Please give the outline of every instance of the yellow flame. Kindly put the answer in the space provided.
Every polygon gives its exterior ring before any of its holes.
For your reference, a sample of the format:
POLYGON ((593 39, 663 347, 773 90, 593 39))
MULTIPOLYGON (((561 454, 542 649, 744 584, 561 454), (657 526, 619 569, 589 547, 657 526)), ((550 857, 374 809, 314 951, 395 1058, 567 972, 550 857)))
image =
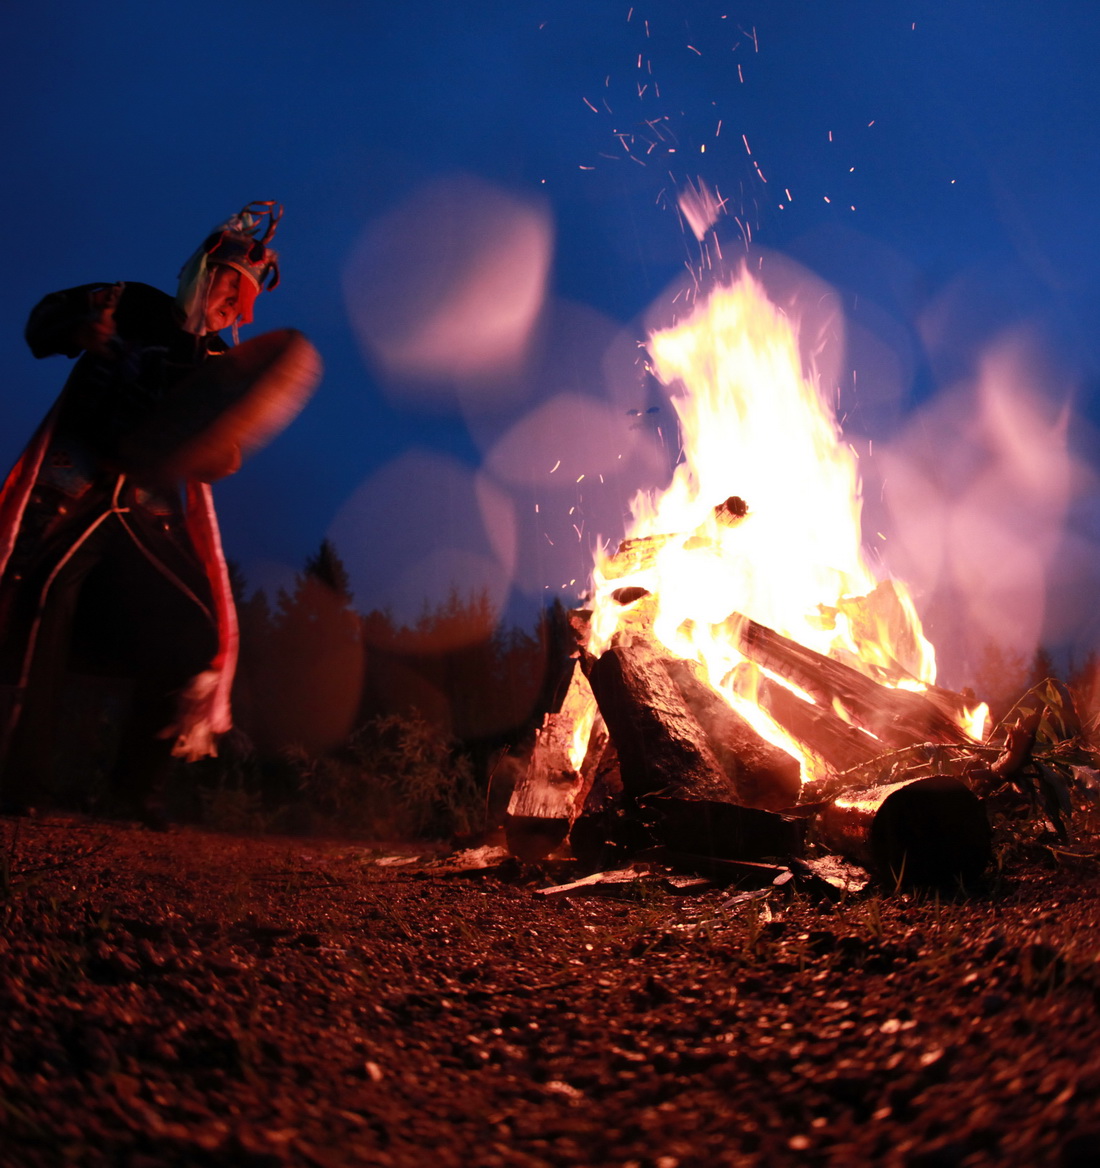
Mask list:
MULTIPOLYGON (((650 337, 652 370, 669 387, 681 427, 685 455, 661 497, 635 496, 628 548, 615 557, 599 556, 594 575, 593 651, 605 648, 624 611, 609 594, 628 585, 643 587, 656 597, 653 632, 674 654, 702 661, 714 685, 771 740, 801 753, 754 705, 748 692, 740 699, 732 687, 741 655, 716 627, 736 611, 819 652, 832 655, 882 681, 921 688, 935 680, 935 659, 906 588, 897 581, 877 581, 862 550, 860 481, 857 462, 812 371, 804 373, 795 329, 751 275, 744 271, 734 283, 715 289, 683 323, 650 337)), ((813 774, 815 765, 804 758, 804 773, 813 774)))

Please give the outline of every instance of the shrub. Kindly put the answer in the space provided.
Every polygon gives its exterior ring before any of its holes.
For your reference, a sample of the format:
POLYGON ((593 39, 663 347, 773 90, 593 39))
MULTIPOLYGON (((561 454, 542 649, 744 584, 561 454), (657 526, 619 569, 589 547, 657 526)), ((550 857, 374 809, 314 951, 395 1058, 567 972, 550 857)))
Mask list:
POLYGON ((482 799, 470 761, 441 729, 416 713, 372 718, 357 727, 338 751, 327 754, 312 754, 298 747, 284 752, 283 761, 296 773, 299 797, 314 826, 344 834, 410 839, 444 838, 471 831, 483 817, 482 799))

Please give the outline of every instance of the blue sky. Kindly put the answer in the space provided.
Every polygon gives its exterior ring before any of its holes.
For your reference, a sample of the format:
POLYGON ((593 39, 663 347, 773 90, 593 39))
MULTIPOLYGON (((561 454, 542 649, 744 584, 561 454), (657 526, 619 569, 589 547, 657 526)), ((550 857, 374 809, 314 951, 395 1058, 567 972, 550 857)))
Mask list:
MULTIPOLYGON (((350 1, 86 5, 46 1, 0 11, 5 279, 0 287, 0 355, 6 375, 0 460, 11 461, 65 378, 64 359, 34 362, 20 340, 27 310, 45 292, 92 280, 138 279, 172 290, 178 267, 209 228, 251 199, 277 198, 288 208, 278 236, 285 283, 257 305, 257 328, 295 325, 311 336, 327 363, 323 386, 294 426, 216 491, 227 549, 256 585, 284 581, 328 533, 351 565, 359 605, 413 613, 448 590, 497 580, 502 612, 580 591, 595 534, 617 537, 632 490, 665 475, 675 455, 669 412, 654 387, 630 372, 647 311, 699 256, 675 209, 675 190, 697 176, 722 192, 731 215, 719 226, 726 255, 738 254, 746 224, 755 248, 799 262, 832 287, 852 326, 838 384, 863 360, 869 373, 846 403, 854 430, 887 444, 934 395, 974 374, 987 343, 1025 323, 1082 420, 1100 412, 1100 225, 1097 211, 1100 17, 1089 3, 1064 3, 1045 13, 1019 0, 698 2, 678 0, 375 4, 350 1), (428 271, 446 270, 469 222, 431 211, 452 190, 482 231, 492 232, 477 208, 515 206, 545 226, 546 292, 530 362, 497 399, 472 411, 446 386, 433 394, 390 377, 361 347, 348 305, 349 268, 403 207, 424 215, 409 254, 428 271), (497 444, 528 417, 585 435, 593 457, 639 425, 664 426, 651 453, 582 498, 551 480, 495 473, 497 444), (874 392, 874 362, 860 336, 891 352, 890 393, 874 392), (584 411, 589 398, 609 405, 625 433, 601 433, 584 411), (579 411, 553 410, 563 392, 579 411)), ((1096 455, 1084 420, 1072 433, 1086 463, 1096 455)), ((1095 514, 1086 496, 1075 519, 1091 541, 1095 514)), ((1091 581, 1087 550, 1075 570, 1091 581)))

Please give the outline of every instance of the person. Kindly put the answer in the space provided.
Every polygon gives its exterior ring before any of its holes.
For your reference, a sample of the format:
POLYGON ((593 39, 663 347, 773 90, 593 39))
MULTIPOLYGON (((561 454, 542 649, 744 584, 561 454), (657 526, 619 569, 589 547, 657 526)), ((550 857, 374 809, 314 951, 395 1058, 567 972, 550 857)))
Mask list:
POLYGON ((128 678, 133 691, 105 791, 105 810, 158 825, 163 821, 158 799, 175 757, 192 760, 216 753, 215 738, 231 728, 229 696, 237 654, 236 617, 209 484, 198 480, 167 485, 127 471, 127 440, 190 373, 229 349, 219 332, 252 321, 255 298, 279 282, 278 254, 268 247, 283 210, 272 201, 249 204, 210 234, 182 268, 176 298, 142 283, 89 284, 48 295, 32 310, 24 335, 35 357, 62 355, 79 358, 62 391, 0 490, 0 681, 8 700, 0 732, 0 809, 17 813, 44 804, 53 790, 55 745, 64 735, 62 699, 67 673, 128 678))

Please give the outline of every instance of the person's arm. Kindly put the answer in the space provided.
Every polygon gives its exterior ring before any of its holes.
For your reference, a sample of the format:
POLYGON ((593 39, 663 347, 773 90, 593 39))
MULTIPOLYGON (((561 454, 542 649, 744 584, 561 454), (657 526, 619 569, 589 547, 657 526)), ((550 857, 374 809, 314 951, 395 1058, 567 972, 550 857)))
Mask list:
POLYGON ((117 283, 86 285, 48 295, 32 310, 25 331, 25 338, 35 357, 40 358, 56 354, 74 357, 85 351, 101 356, 109 356, 116 336, 115 311, 125 285, 117 283))

